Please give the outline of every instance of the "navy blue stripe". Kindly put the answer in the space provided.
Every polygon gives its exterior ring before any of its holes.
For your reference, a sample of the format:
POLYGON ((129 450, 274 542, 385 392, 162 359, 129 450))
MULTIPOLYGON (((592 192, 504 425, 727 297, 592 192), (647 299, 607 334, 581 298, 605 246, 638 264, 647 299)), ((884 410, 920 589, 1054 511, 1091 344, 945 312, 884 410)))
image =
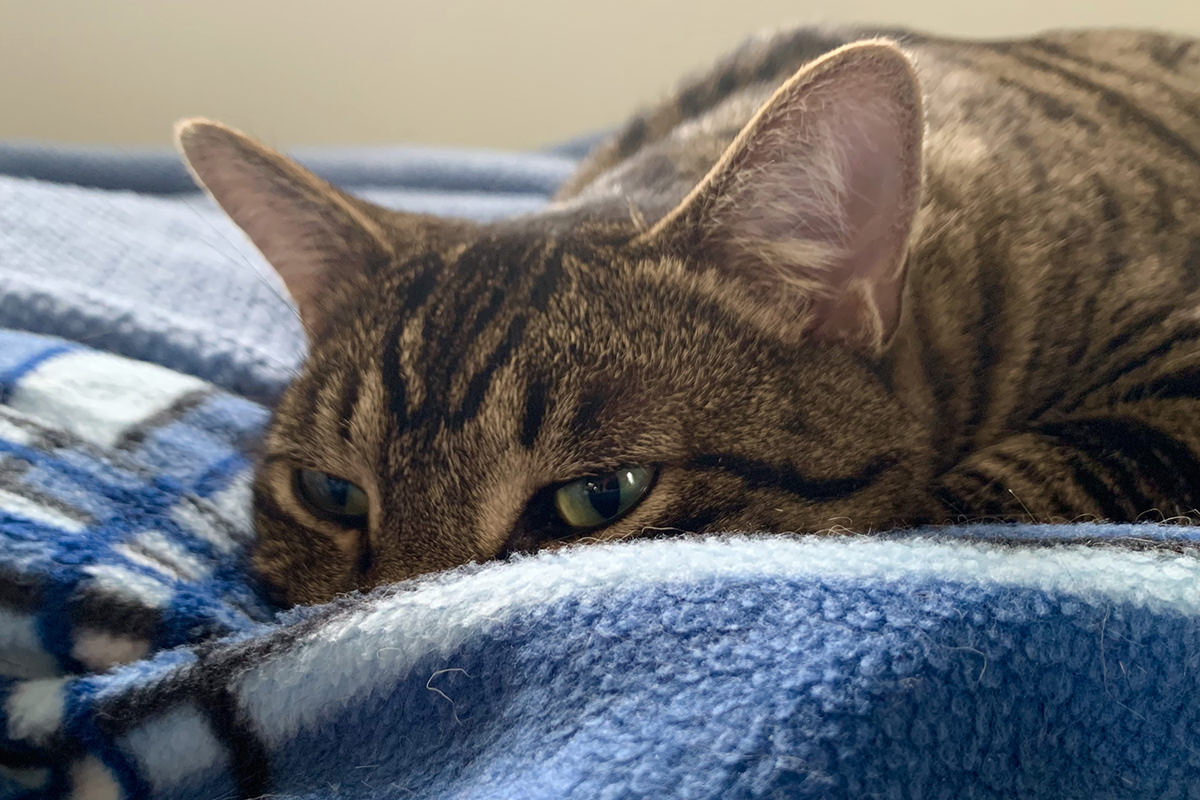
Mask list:
POLYGON ((59 355, 77 350, 77 347, 69 345, 55 345, 40 352, 0 374, 0 403, 8 403, 17 382, 24 376, 38 367, 43 363, 59 355))

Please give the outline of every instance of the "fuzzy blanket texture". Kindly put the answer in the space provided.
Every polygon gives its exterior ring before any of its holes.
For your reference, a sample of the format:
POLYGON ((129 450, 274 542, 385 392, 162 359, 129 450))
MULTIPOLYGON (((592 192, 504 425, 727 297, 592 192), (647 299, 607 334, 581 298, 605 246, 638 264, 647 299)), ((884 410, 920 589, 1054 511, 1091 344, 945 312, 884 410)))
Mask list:
MULTIPOLYGON (((731 535, 584 547, 467 568, 284 614, 270 607, 248 573, 250 454, 277 392, 302 354, 301 333, 273 274, 216 209, 188 186, 169 155, 72 152, 11 145, 0 153, 0 316, 0 422, 0 798, 895 798, 1193 798, 1200 790, 1200 531, 1151 525, 970 526, 865 537, 731 535)), ((527 155, 397 149, 307 153, 317 171, 390 206, 483 218, 535 209, 574 165, 574 150, 527 155)))

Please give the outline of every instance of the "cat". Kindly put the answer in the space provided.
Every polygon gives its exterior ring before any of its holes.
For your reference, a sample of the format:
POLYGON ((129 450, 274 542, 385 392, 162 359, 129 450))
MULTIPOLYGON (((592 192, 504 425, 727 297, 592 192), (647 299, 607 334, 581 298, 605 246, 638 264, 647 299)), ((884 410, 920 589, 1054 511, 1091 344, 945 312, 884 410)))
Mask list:
POLYGON ((1133 31, 1062 32, 1013 41, 970 42, 900 31, 806 28, 758 36, 599 145, 544 211, 490 224, 390 212, 347 195, 243 134, 204 119, 180 122, 176 139, 195 177, 273 264, 295 301, 309 335, 310 355, 275 410, 254 487, 255 568, 286 604, 306 603, 471 562, 576 543, 690 531, 868 532, 961 520, 1197 520, 1200 491, 1200 50, 1192 39, 1133 31))

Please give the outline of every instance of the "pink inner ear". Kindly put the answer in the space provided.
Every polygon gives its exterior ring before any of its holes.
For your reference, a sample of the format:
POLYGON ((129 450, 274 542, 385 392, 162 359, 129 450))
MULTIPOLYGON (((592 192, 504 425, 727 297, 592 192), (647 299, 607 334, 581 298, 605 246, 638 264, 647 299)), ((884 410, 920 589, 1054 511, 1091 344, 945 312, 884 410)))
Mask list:
POLYGON ((877 347, 890 336, 899 321, 907 240, 918 201, 922 128, 919 88, 907 59, 891 45, 870 42, 835 52, 786 84, 733 147, 739 148, 716 183, 705 239, 725 268, 772 302, 807 304, 813 336, 877 347))
POLYGON ((857 117, 858 125, 846 125, 841 132, 846 174, 843 204, 845 238, 843 242, 844 259, 833 276, 833 297, 813 307, 819 318, 815 328, 819 336, 870 340, 886 338, 898 323, 904 275, 904 252, 915 204, 915 187, 905 187, 906 158, 900 121, 894 114, 873 114, 865 110, 857 117))

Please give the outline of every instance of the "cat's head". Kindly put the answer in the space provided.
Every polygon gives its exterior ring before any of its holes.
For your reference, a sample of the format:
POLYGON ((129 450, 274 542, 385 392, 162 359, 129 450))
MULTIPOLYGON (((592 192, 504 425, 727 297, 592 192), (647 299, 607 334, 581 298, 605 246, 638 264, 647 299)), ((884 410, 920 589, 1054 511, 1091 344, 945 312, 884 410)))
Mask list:
POLYGON ((875 42, 845 47, 805 68, 776 92, 708 174, 672 212, 648 225, 590 221, 563 206, 529 217, 489 225, 390 212, 347 196, 276 153, 227 128, 199 120, 180 124, 179 142, 196 176, 281 274, 309 331, 310 355, 275 411, 255 485, 256 568, 290 602, 307 602, 456 565, 567 543, 686 531, 867 529, 902 517, 918 484, 923 442, 886 387, 878 355, 900 320, 906 246, 919 197, 922 126, 919 91, 909 60, 890 44, 875 42))

